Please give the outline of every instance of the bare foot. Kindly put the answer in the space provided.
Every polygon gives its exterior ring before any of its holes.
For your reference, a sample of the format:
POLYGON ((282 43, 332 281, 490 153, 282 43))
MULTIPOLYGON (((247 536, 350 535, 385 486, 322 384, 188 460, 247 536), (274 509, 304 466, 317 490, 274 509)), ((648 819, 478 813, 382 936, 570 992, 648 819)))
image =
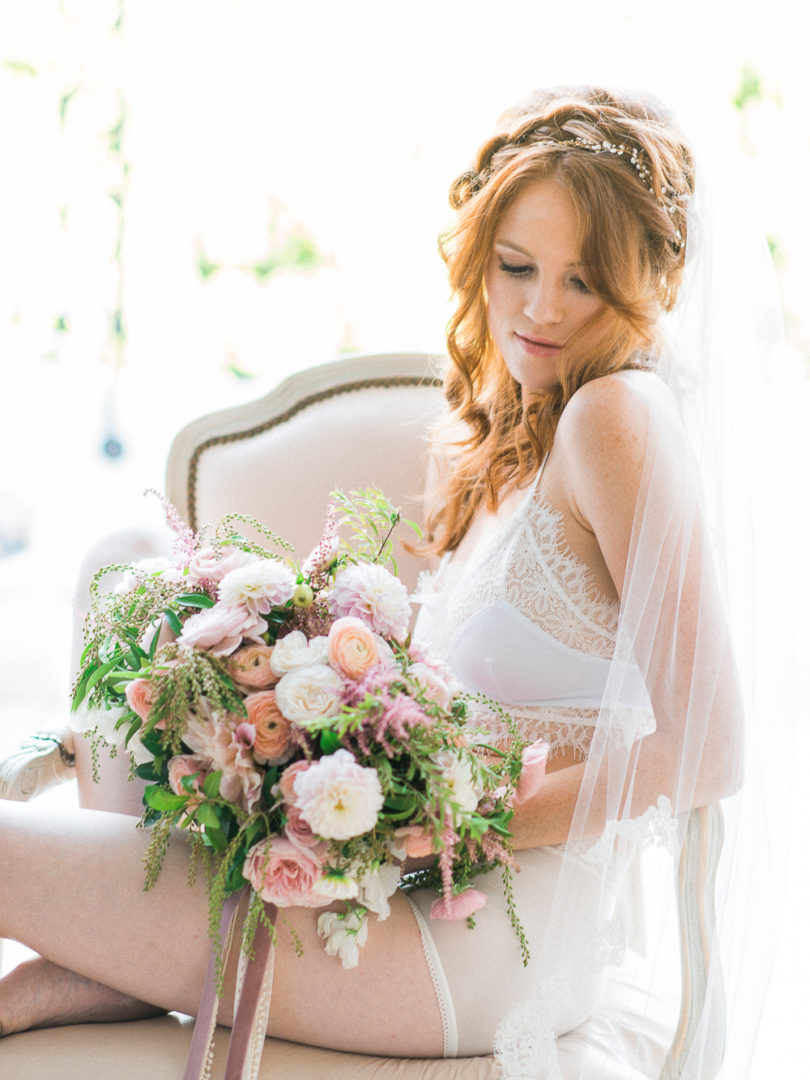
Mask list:
POLYGON ((136 1020, 160 1015, 165 1011, 58 966, 40 957, 36 957, 20 964, 0 981, 0 1036, 32 1029, 82 1023, 136 1020))

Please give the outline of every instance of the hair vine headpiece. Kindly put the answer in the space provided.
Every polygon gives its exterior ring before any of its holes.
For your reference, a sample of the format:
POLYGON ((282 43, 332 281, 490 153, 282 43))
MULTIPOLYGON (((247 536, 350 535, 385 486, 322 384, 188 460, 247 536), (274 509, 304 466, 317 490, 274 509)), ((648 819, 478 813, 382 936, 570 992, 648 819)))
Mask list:
MULTIPOLYGON (((636 171, 642 184, 653 196, 661 208, 669 215, 674 215, 679 208, 674 201, 680 198, 675 189, 662 182, 660 197, 655 191, 651 169, 643 162, 644 149, 622 143, 615 143, 608 140, 590 140, 577 135, 564 138, 556 138, 549 132, 536 129, 532 129, 501 147, 501 151, 511 145, 519 146, 527 144, 530 140, 535 144, 545 145, 556 148, 573 148, 586 150, 593 153, 603 153, 626 158, 636 171)), ((683 249, 685 242, 681 230, 677 227, 675 233, 679 249, 683 249)))

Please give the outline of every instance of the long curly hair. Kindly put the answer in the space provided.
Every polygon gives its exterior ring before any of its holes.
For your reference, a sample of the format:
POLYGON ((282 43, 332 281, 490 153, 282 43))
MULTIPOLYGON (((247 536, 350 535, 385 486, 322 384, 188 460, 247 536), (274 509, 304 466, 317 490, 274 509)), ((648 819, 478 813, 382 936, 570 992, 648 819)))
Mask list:
POLYGON ((567 87, 540 91, 502 116, 496 133, 481 146, 473 167, 454 180, 449 197, 457 219, 439 240, 457 307, 446 332, 449 363, 444 390, 452 412, 442 437, 444 462, 433 508, 429 508, 423 553, 441 553, 456 549, 482 504, 493 512, 507 493, 532 477, 550 447, 562 410, 578 388, 589 380, 624 369, 645 365, 655 350, 657 317, 674 305, 683 270, 687 205, 695 186, 692 154, 670 117, 653 101, 624 97, 601 88, 567 87), (492 340, 488 325, 485 273, 501 218, 527 184, 550 177, 563 186, 577 217, 581 261, 587 269, 587 286, 607 307, 567 342, 560 355, 560 384, 550 391, 524 396, 492 340))

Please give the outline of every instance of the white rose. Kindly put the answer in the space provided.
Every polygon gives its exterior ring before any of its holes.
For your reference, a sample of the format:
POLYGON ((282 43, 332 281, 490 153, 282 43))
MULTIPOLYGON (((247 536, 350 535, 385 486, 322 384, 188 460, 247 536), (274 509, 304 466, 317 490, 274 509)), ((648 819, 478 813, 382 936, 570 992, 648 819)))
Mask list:
POLYGON ((314 664, 322 664, 327 663, 327 638, 323 636, 317 636, 308 641, 304 633, 300 631, 293 631, 276 642, 270 662, 271 670, 280 677, 298 668, 314 664))
POLYGON ((344 969, 349 969, 357 966, 359 962, 359 947, 366 943, 368 932, 368 915, 352 911, 344 915, 334 912, 327 912, 318 917, 318 935, 326 941, 325 950, 328 955, 340 957, 344 969))
POLYGON ((290 722, 304 725, 308 722, 326 716, 335 715, 340 709, 343 680, 332 668, 323 664, 310 664, 293 670, 284 675, 275 687, 276 703, 282 713, 290 722))

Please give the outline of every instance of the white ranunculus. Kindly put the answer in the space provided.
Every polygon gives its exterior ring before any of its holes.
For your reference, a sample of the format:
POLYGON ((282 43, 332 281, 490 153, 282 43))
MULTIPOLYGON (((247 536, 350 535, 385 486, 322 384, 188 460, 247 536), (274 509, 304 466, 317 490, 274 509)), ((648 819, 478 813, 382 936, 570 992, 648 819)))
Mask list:
POLYGON ((344 915, 334 912, 327 912, 318 917, 318 936, 325 940, 325 952, 331 956, 339 956, 344 969, 349 969, 357 966, 359 962, 359 948, 366 943, 368 932, 368 915, 352 911, 344 915))
POLYGON ((378 774, 375 769, 360 766, 350 752, 341 748, 333 754, 324 756, 310 765, 308 769, 295 777, 294 784, 297 808, 314 833, 326 839, 344 840, 359 836, 373 829, 384 800, 378 774))
POLYGON ((327 663, 327 638, 321 635, 308 640, 302 631, 293 631, 277 641, 273 648, 270 664, 272 671, 280 677, 298 668, 314 664, 322 664, 327 663))
POLYGON ((451 750, 445 750, 431 755, 432 759, 438 766, 442 773, 443 779, 450 798, 455 804, 459 811, 469 813, 475 810, 483 793, 483 789, 474 780, 470 762, 451 750))
POLYGON ((343 680, 332 668, 324 664, 311 664, 294 669, 283 676, 275 687, 276 703, 283 716, 292 723, 305 724, 321 717, 335 715, 341 707, 341 693, 343 686, 343 680))
POLYGON ((417 685, 422 691, 427 699, 436 703, 442 709, 449 709, 453 698, 453 692, 448 684, 435 669, 422 662, 418 662, 411 665, 408 670, 407 675, 410 682, 417 685))

